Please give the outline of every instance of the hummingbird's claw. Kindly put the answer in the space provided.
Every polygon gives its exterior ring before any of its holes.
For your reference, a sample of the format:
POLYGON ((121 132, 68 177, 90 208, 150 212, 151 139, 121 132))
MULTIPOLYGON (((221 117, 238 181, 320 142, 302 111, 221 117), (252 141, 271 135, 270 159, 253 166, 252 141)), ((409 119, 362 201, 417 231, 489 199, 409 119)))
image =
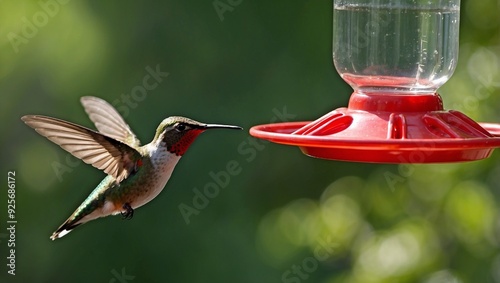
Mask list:
POLYGON ((121 212, 123 219, 127 219, 128 220, 132 219, 134 212, 133 208, 131 207, 129 203, 125 203, 123 206, 123 209, 127 210, 125 212, 121 212))

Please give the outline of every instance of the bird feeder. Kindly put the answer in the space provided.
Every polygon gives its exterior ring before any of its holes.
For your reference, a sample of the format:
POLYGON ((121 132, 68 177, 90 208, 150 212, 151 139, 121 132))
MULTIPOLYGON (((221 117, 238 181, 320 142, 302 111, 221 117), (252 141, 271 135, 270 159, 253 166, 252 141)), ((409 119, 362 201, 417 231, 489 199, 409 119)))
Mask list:
POLYGON ((326 159, 363 162, 388 163, 426 163, 472 161, 489 157, 494 149, 500 146, 500 124, 477 123, 459 111, 444 110, 442 98, 436 91, 451 77, 457 63, 458 49, 460 0, 334 0, 333 49, 333 59, 336 69, 341 76, 353 89, 347 108, 338 108, 312 122, 289 122, 255 126, 250 129, 250 135, 277 143, 298 146, 306 155, 326 159))

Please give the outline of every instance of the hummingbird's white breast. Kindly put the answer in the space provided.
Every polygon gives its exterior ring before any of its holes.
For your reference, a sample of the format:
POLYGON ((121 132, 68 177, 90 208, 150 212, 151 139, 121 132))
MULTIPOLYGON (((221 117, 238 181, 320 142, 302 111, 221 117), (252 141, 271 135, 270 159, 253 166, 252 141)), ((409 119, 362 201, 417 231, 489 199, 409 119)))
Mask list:
POLYGON ((177 163, 181 157, 169 152, 163 144, 157 147, 153 145, 147 145, 146 147, 150 155, 150 159, 153 167, 150 174, 147 178, 147 184, 143 184, 148 187, 147 191, 142 195, 137 198, 132 204, 132 206, 134 209, 143 205, 150 201, 158 195, 163 189, 170 178, 173 171, 177 163))

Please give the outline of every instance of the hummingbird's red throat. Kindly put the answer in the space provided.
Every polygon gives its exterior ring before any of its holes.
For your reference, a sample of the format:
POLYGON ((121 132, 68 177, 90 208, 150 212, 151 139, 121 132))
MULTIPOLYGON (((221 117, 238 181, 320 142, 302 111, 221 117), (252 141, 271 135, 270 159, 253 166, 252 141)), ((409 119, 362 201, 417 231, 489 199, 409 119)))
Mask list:
POLYGON ((200 129, 192 129, 184 135, 175 143, 170 146, 167 150, 172 153, 176 154, 178 156, 183 156, 186 151, 199 134, 200 134, 204 131, 200 129))

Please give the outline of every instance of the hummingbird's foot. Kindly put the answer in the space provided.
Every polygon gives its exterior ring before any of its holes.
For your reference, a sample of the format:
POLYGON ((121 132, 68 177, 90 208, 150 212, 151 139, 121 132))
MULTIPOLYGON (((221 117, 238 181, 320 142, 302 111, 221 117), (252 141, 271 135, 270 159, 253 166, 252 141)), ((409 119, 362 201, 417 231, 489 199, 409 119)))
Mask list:
POLYGON ((125 212, 121 212, 123 219, 127 219, 128 220, 132 219, 134 212, 133 208, 131 207, 129 203, 125 203, 123 206, 123 209, 127 210, 125 212))

